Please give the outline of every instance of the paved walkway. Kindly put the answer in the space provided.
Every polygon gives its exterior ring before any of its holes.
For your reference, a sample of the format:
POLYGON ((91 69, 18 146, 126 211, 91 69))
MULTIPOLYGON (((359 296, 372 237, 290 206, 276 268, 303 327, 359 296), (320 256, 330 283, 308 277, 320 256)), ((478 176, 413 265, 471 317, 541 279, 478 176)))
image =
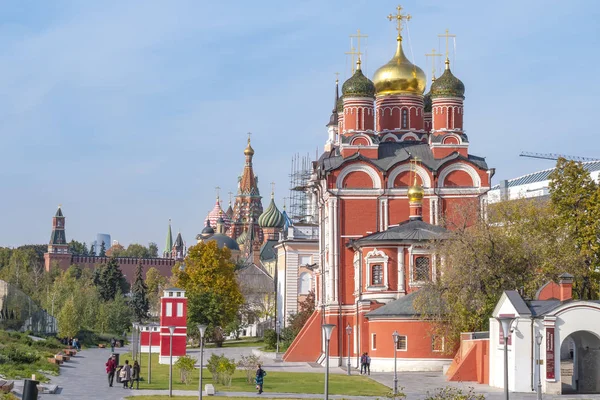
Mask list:
MULTIPOLYGON (((115 382, 115 386, 108 387, 106 374, 104 365, 110 354, 110 349, 89 349, 78 353, 71 361, 61 366, 61 375, 52 379, 52 383, 56 384, 61 388, 58 394, 52 395, 48 394, 39 396, 44 400, 79 400, 83 399, 106 400, 120 400, 128 396, 168 394, 168 390, 129 390, 123 389, 115 382)), ((466 390, 472 386, 477 393, 484 393, 488 399, 499 400, 505 398, 502 390, 470 382, 463 383, 457 382, 447 382, 441 373, 431 372, 404 372, 398 374, 399 386, 407 396, 407 400, 424 399, 428 391, 432 392, 437 388, 448 386, 459 387, 466 390)), ((323 372, 323 368, 312 366, 307 363, 285 363, 265 358, 265 369, 272 371, 299 372, 323 372)), ((226 348, 222 349, 206 349, 209 358, 211 353, 223 354, 232 358, 238 358, 243 354, 250 354, 252 348, 226 348)), ((262 398, 291 398, 306 399, 323 398, 320 394, 269 393, 265 391, 262 398)), ((391 388, 393 384, 393 373, 371 373, 371 378, 391 388)), ((558 399, 562 400, 573 399, 600 399, 600 395, 569 395, 565 396, 544 396, 544 399, 558 399)), ((253 392, 218 392, 217 395, 231 397, 259 397, 253 392)), ((535 393, 511 393, 510 398, 515 399, 532 400, 536 399, 535 393)), ((333 399, 374 400, 379 398, 371 397, 345 395, 341 396, 329 396, 333 399)), ((197 396, 198 392, 193 390, 173 390, 174 396, 197 396)), ((330 372, 344 374, 346 370, 335 366, 330 372)), ((190 350, 189 354, 195 357, 200 353, 196 350, 190 350)), ((117 353, 126 353, 127 349, 117 349, 117 353)))

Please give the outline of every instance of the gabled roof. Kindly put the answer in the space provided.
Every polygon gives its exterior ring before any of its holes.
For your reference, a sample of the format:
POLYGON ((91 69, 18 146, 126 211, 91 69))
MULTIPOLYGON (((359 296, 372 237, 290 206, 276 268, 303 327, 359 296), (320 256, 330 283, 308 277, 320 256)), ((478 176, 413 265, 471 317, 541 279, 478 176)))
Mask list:
POLYGON ((179 232, 176 238, 175 245, 176 248, 182 248, 184 247, 184 243, 180 232, 179 232))
POLYGON ((426 241, 443 239, 447 239, 451 233, 448 230, 440 226, 430 224, 421 220, 409 220, 403 222, 396 226, 391 226, 386 230, 368 235, 354 241, 355 245, 363 245, 374 242, 405 241, 426 241))
MULTIPOLYGON (((237 278, 244 287, 255 293, 269 293, 274 292, 275 288, 273 278, 264 270, 258 266, 252 263, 240 266, 236 271, 237 278)), ((245 291, 243 287, 241 291, 245 291)))
MULTIPOLYGON (((524 175, 507 181, 508 187, 512 187, 535 183, 539 182, 543 182, 549 180, 549 176, 556 168, 551 168, 524 175)), ((600 171, 600 160, 596 161, 583 162, 582 165, 589 173, 600 171)), ((499 189, 501 185, 495 185, 491 190, 499 189)))
POLYGON ((377 309, 366 314, 366 318, 381 317, 412 317, 421 315, 415 309, 413 303, 415 299, 417 291, 412 293, 391 302, 377 309))
POLYGON ((268 261, 272 260, 276 258, 277 253, 274 248, 275 246, 278 242, 278 240, 268 240, 261 246, 260 253, 260 260, 263 261, 268 261))

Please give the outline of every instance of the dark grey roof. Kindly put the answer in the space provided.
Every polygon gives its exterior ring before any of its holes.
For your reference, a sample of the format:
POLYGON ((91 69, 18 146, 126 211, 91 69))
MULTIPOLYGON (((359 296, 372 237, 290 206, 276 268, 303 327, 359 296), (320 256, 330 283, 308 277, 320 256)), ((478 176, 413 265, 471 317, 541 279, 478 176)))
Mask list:
POLYGON ((393 226, 384 231, 374 233, 354 241, 355 244, 360 245, 364 245, 372 242, 393 241, 427 241, 439 239, 445 239, 449 237, 449 231, 443 227, 430 224, 421 220, 410 220, 403 222, 397 226, 393 226))
POLYGON ((182 238, 181 233, 178 233, 175 243, 176 248, 182 248, 184 245, 183 239, 182 238))
POLYGON ((472 155, 465 157, 455 152, 441 159, 435 159, 429 145, 430 144, 412 141, 404 142, 383 142, 378 144, 378 159, 371 159, 363 156, 358 152, 346 158, 342 157, 337 147, 331 151, 323 153, 318 162, 318 169, 322 173, 339 168, 344 163, 357 160, 364 161, 383 171, 388 171, 397 164, 411 159, 417 157, 421 161, 422 165, 435 172, 447 163, 458 159, 466 161, 481 169, 488 170, 487 164, 484 158, 472 155))
MULTIPOLYGON (((507 187, 512 187, 534 183, 541 182, 548 180, 550 175, 556 168, 552 168, 548 169, 539 171, 516 178, 507 181, 508 185, 507 187)), ((582 165, 588 172, 595 172, 600 170, 600 160, 596 161, 583 162, 582 165)), ((492 190, 500 188, 500 185, 495 185, 492 190)))
POLYGON ((228 236, 223 234, 215 234, 205 240, 207 243, 212 241, 216 242, 219 248, 227 247, 228 249, 233 250, 239 251, 240 250, 238 245, 236 241, 228 236))
POLYGON ((236 274, 241 287, 242 293, 245 295, 252 293, 252 294, 265 293, 271 293, 275 291, 275 287, 273 278, 268 273, 258 266, 254 264, 248 264, 240 266, 236 271, 236 274))
POLYGON ((260 253, 260 260, 264 261, 268 261, 272 260, 276 258, 277 253, 274 248, 274 247, 278 242, 278 240, 268 240, 261 246, 260 253))
POLYGON ((59 206, 55 215, 55 217, 63 217, 63 214, 60 206, 59 206))
MULTIPOLYGON (((443 141, 446 137, 446 135, 431 135, 431 142, 434 143, 442 143, 443 141)), ((459 133, 461 134, 457 134, 461 137, 463 143, 469 143, 469 140, 467 135, 463 133, 459 133)))
POLYGON ((366 314, 366 318, 379 317, 390 317, 388 316, 403 317, 401 316, 410 317, 418 316, 420 315, 415 309, 413 304, 417 291, 412 293, 391 302, 377 309, 366 314))
POLYGON ((61 229, 60 230, 56 229, 58 230, 53 230, 51 233, 50 244, 55 244, 53 245, 60 244, 67 244, 66 240, 65 231, 61 229))
POLYGON ((529 308, 519 293, 515 290, 508 290, 504 292, 508 298, 515 308, 518 314, 523 316, 532 314, 529 308))

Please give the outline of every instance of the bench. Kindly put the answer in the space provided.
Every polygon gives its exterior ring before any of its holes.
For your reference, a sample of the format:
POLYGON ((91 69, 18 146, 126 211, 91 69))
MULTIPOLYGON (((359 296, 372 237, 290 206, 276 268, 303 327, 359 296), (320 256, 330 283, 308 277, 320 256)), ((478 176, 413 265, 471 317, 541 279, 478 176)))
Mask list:
POLYGON ((205 386, 205 390, 206 394, 210 396, 214 396, 215 394, 215 389, 213 385, 211 384, 206 384, 205 386))
POLYGON ((14 382, 12 381, 8 381, 0 379, 0 392, 5 394, 9 393, 13 390, 14 386, 14 382))
POLYGON ((98 344, 98 347, 101 348, 106 348, 106 345, 104 344, 98 344))
POLYGON ((58 365, 62 364, 62 361, 57 359, 56 357, 51 357, 47 359, 49 363, 55 364, 58 365))
POLYGON ((72 349, 64 349, 63 352, 66 355, 72 357, 76 355, 77 351, 72 349))
POLYGON ((55 355, 55 357, 56 359, 62 362, 66 362, 70 360, 70 358, 69 356, 64 354, 59 353, 55 355))

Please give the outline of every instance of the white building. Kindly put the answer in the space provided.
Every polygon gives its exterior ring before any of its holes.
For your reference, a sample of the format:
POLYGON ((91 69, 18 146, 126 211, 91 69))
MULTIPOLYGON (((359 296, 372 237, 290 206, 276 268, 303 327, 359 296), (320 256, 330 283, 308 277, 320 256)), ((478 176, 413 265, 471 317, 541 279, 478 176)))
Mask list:
MULTIPOLYGON (((539 197, 549 195, 549 176, 556 168, 547 169, 539 171, 516 178, 508 180, 502 180, 499 184, 492 187, 488 193, 488 203, 494 203, 507 200, 513 200, 521 198, 528 198, 539 197)), ((596 182, 600 182, 600 161, 590 161, 581 163, 585 169, 589 171, 592 177, 596 182)))
POLYGON ((550 394, 583 393, 600 393, 600 301, 587 301, 571 300, 572 275, 562 274, 558 285, 551 281, 539 290, 535 300, 528 301, 522 298, 517 291, 505 291, 497 305, 490 320, 489 375, 489 386, 504 388, 504 347, 500 324, 495 318, 499 316, 513 316, 515 319, 511 327, 508 345, 509 390, 516 392, 532 392, 538 385, 538 357, 543 362, 540 366, 542 392, 550 394), (538 333, 542 335, 542 343, 539 349, 539 354, 535 338, 538 333))

